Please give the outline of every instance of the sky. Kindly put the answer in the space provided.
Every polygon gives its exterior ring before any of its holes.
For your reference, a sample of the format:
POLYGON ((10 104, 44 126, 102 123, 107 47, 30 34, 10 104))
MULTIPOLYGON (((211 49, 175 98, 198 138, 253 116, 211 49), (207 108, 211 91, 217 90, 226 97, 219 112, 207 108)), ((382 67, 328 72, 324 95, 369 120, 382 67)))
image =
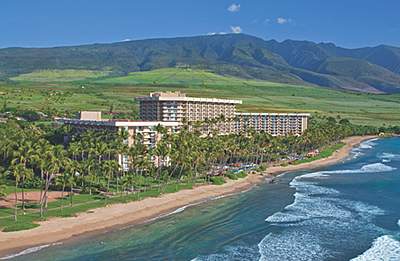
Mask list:
POLYGON ((272 39, 280 41, 287 39, 304 40, 319 42, 332 42, 340 46, 352 48, 384 44, 400 46, 400 0, 244 0, 238 1, 216 0, 76 0, 0 0, 0 47, 42 47, 114 42, 139 39, 201 35, 221 33, 242 33, 257 36, 267 40, 272 39))

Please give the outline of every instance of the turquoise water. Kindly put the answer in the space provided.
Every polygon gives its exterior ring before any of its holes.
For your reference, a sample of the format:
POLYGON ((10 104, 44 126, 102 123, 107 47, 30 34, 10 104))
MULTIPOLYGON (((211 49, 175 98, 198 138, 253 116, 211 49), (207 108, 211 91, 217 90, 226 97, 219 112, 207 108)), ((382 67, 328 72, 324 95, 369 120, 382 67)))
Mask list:
POLYGON ((249 191, 233 196, 219 199, 195 206, 188 206, 148 224, 119 230, 92 237, 39 248, 30 249, 25 252, 34 252, 15 257, 11 260, 105 260, 109 261, 140 260, 305 260, 351 260, 355 261, 368 260, 400 260, 400 137, 363 142, 360 147, 353 150, 352 158, 343 163, 322 170, 287 174, 280 176, 275 184, 263 184, 249 191))

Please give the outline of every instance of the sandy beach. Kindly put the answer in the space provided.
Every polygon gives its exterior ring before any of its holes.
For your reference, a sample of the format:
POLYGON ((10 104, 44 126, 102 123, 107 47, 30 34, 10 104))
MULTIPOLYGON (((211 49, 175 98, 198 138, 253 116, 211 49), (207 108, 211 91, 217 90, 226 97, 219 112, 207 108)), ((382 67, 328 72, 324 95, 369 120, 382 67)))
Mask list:
POLYGON ((14 232, 0 232, 0 257, 31 247, 63 241, 81 235, 111 230, 116 227, 120 227, 129 224, 140 224, 187 205, 203 202, 213 198, 232 194, 249 189, 253 186, 262 182, 270 175, 276 175, 281 173, 302 170, 320 168, 337 163, 345 159, 353 147, 365 140, 373 138, 375 136, 364 136, 362 137, 351 137, 344 140, 346 145, 331 156, 327 158, 318 160, 308 163, 283 167, 270 167, 263 175, 257 174, 252 174, 243 179, 228 182, 220 186, 212 185, 204 185, 196 187, 190 190, 183 190, 176 193, 166 194, 156 198, 147 198, 143 200, 124 204, 116 204, 82 213, 75 217, 65 218, 54 218, 47 221, 41 222, 39 227, 29 230, 14 232))

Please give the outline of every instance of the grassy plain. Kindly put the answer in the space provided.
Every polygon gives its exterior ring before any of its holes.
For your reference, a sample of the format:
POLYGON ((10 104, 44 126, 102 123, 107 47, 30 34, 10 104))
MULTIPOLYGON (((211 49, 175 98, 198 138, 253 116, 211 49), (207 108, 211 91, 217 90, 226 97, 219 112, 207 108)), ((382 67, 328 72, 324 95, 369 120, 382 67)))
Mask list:
POLYGON ((66 70, 40 70, 25 74, 22 74, 15 77, 11 78, 11 80, 16 81, 41 82, 67 82, 97 78, 108 76, 109 72, 105 71, 85 70, 81 70, 70 69, 66 70))
POLYGON ((382 95, 346 92, 311 86, 299 86, 243 79, 218 75, 208 71, 176 68, 170 68, 144 72, 137 72, 121 77, 108 77, 97 79, 76 80, 70 82, 58 81, 58 76, 42 82, 29 81, 29 77, 22 81, 11 81, 0 83, 0 106, 5 105, 10 109, 34 109, 44 111, 49 108, 60 112, 76 112, 80 110, 97 110, 108 111, 112 105, 114 111, 129 113, 136 113, 139 105, 134 101, 134 97, 156 91, 172 91, 179 90, 191 96, 226 98, 243 100, 243 104, 238 106, 238 110, 253 112, 259 111, 270 112, 308 112, 334 116, 339 115, 343 118, 347 118, 357 124, 365 124, 377 126, 388 125, 400 125, 400 94, 382 95))

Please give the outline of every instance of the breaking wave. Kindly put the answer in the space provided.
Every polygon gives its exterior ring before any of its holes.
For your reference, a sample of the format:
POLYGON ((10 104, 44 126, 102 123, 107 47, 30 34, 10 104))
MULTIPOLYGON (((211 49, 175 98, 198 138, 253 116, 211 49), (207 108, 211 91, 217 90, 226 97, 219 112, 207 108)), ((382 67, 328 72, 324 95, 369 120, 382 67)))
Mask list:
POLYGON ((297 181, 301 179, 312 178, 319 178, 328 177, 330 173, 331 174, 348 174, 355 173, 353 174, 362 173, 375 173, 390 172, 396 170, 396 168, 386 165, 382 163, 371 163, 373 164, 369 164, 365 165, 358 169, 335 170, 333 171, 322 171, 305 174, 301 176, 296 177, 292 182, 292 183, 297 181))
POLYGON ((327 250, 318 243, 318 238, 313 235, 309 233, 305 233, 302 231, 290 231, 288 232, 284 232, 281 234, 276 234, 270 233, 258 244, 259 252, 261 256, 259 259, 261 261, 274 261, 278 260, 291 261, 291 260, 296 261, 322 260, 330 255, 327 250))
POLYGON ((199 256, 191 260, 192 261, 211 261, 232 260, 255 260, 259 258, 259 254, 257 249, 254 247, 238 246, 232 247, 234 246, 228 246, 230 247, 225 247, 224 252, 225 253, 218 253, 205 256, 199 256))
POLYGON ((370 149, 377 145, 377 143, 373 142, 379 139, 371 139, 369 140, 365 141, 361 143, 360 142, 359 148, 364 149, 370 149))
POLYGON ((377 157, 381 159, 383 163, 388 163, 392 161, 398 161, 400 160, 400 156, 399 154, 395 154, 389 153, 383 152, 385 153, 378 154, 377 157))
POLYGON ((358 147, 352 149, 352 155, 353 158, 357 158, 363 155, 364 155, 364 151, 368 149, 371 149, 376 145, 378 144, 373 141, 375 141, 378 139, 370 139, 372 140, 368 140, 361 143, 360 144, 358 147))
POLYGON ((362 254, 355 258, 351 259, 351 261, 362 261, 379 260, 396 261, 400 260, 400 242, 392 237, 393 236, 385 235, 376 239, 372 244, 371 248, 366 251, 362 254))
MULTIPOLYGON (((340 197, 340 192, 334 189, 318 185, 312 180, 323 178, 333 173, 364 173, 385 172, 395 169, 381 163, 375 163, 362 166, 360 169, 350 170, 324 171, 305 174, 295 178, 290 182, 290 186, 296 189, 294 196, 294 202, 286 207, 280 212, 275 213, 264 220, 271 225, 286 228, 280 232, 273 232, 264 237, 258 245, 261 261, 274 260, 322 260, 337 255, 331 250, 337 247, 332 247, 325 237, 329 237, 332 242, 340 242, 342 248, 350 247, 357 236, 346 234, 349 229, 364 233, 372 234, 376 237, 381 236, 384 230, 376 226, 370 221, 377 216, 386 214, 383 210, 375 206, 357 201, 345 199, 340 197), (320 231, 324 231, 324 235, 321 235, 320 231)), ((365 245, 369 242, 363 242, 365 245)))

